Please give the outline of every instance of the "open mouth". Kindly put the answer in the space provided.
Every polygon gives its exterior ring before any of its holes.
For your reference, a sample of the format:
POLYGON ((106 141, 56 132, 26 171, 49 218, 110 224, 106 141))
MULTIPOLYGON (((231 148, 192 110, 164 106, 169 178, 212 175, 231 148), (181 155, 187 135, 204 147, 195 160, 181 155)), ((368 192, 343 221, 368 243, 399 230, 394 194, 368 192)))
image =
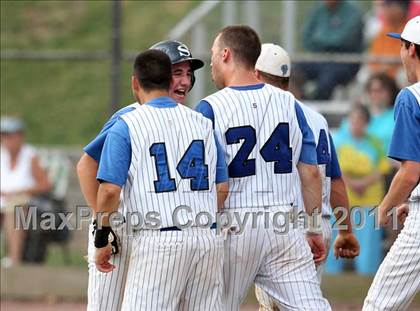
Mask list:
POLYGON ((186 95, 186 90, 182 89, 178 89, 173 92, 180 97, 185 97, 186 95))

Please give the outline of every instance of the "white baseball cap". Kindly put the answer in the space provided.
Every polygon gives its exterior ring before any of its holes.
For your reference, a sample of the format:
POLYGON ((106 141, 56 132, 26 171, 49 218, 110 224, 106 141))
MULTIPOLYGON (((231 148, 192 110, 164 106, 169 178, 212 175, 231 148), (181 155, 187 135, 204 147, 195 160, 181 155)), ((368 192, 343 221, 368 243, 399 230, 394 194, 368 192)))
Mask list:
POLYGON ((10 134, 22 131, 24 130, 24 123, 19 119, 14 117, 6 116, 2 116, 0 120, 0 133, 5 134, 10 134))
POLYGON ((270 74, 281 77, 290 77, 291 67, 291 63, 290 58, 288 54, 284 49, 279 46, 272 43, 263 43, 261 49, 261 53, 256 63, 255 68, 260 71, 270 74))
POLYGON ((403 31, 401 34, 395 33, 388 33, 387 35, 391 37, 399 39, 403 39, 409 42, 413 43, 417 45, 420 45, 420 16, 416 16, 408 21, 405 26, 403 31))

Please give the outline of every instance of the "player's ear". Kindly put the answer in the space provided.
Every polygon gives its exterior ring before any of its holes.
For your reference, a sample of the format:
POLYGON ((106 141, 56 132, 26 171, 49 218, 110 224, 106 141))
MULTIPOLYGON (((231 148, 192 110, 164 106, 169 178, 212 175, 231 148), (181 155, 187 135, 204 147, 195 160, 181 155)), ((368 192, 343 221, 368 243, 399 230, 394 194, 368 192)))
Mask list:
POLYGON ((408 50, 408 52, 409 56, 414 57, 416 57, 415 45, 412 43, 410 43, 408 50))
POLYGON ((138 92, 140 88, 137 78, 133 75, 131 78, 131 87, 133 92, 136 93, 138 92))
POLYGON ((231 50, 228 48, 224 48, 222 52, 222 61, 225 62, 231 57, 231 50))

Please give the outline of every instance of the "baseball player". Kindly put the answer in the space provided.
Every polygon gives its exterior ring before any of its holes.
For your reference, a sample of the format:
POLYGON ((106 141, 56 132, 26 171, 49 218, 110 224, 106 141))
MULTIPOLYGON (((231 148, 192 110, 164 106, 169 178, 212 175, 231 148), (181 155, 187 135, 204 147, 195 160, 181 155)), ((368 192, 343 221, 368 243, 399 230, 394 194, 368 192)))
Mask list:
MULTIPOLYGON (((358 255, 359 249, 358 243, 352 232, 349 209, 348 197, 342 177, 333 142, 329 132, 327 121, 322 115, 303 104, 298 102, 304 113, 310 127, 315 137, 318 165, 322 178, 322 233, 325 245, 328 253, 331 242, 331 228, 330 219, 332 211, 331 207, 344 207, 347 211, 347 216, 342 224, 343 228, 338 235, 334 244, 334 253, 338 256, 346 258, 351 258, 358 255)), ((262 44, 261 53, 256 63, 256 75, 259 80, 287 91, 288 89, 291 67, 291 62, 288 54, 284 49, 277 45, 270 43, 262 44)), ((256 287, 256 295, 260 305, 260 310, 273 310, 275 307, 270 297, 258 287, 256 287)), ((317 266, 317 276, 321 283, 324 261, 317 266)), ((297 206, 301 211, 303 202, 301 196, 298 196, 297 206)), ((341 215, 337 215, 337 219, 341 219, 341 215)))
POLYGON ((129 218, 131 214, 142 215, 147 220, 149 215, 153 214, 153 223, 146 223, 133 233, 132 249, 122 310, 222 310, 222 288, 223 240, 217 236, 208 223, 204 225, 199 219, 203 213, 215 220, 217 208, 216 182, 227 180, 227 168, 220 174, 216 174, 218 152, 211 122, 198 113, 174 101, 169 95, 171 79, 171 61, 164 52, 152 49, 138 55, 134 64, 134 74, 132 78, 132 90, 141 106, 123 115, 110 130, 105 141, 99 166, 97 178, 101 183, 98 190, 97 210, 103 214, 102 225, 95 230, 95 265, 101 272, 111 272, 115 266, 110 262, 111 248, 109 238, 111 231, 109 216, 119 208, 120 194, 129 218))
MULTIPOLYGON (((243 231, 227 236, 225 248, 225 262, 224 266, 226 306, 226 310, 238 310, 250 287, 254 282, 272 297, 277 305, 284 310, 330 310, 329 304, 322 296, 310 247, 299 229, 295 229, 288 219, 288 214, 300 191, 296 171, 298 171, 301 178, 305 207, 309 215, 313 216, 315 209, 321 206, 321 179, 316 163, 316 153, 314 139, 301 108, 290 93, 258 81, 254 73, 254 68, 261 49, 259 37, 253 29, 247 26, 230 26, 222 29, 213 42, 211 63, 213 80, 219 91, 205 98, 198 105, 196 109, 212 120, 217 139, 224 149, 229 175, 229 193, 224 206, 225 211, 235 215, 236 220, 240 219, 243 231), (267 225, 263 218, 257 218, 260 213, 268 213, 274 222, 281 214, 281 231, 267 225)), ((316 259, 322 261, 326 258, 325 248, 319 226, 311 226, 311 240, 316 259)))
MULTIPOLYGON (((388 156, 401 162, 401 166, 394 177, 388 192, 379 206, 379 223, 383 225, 388 223, 390 219, 389 213, 391 209, 408 200, 408 215, 405 220, 404 227, 385 258, 376 274, 363 305, 363 311, 382 310, 406 310, 409 306, 416 293, 420 291, 420 151, 420 15, 408 21, 401 34, 392 33, 388 35, 401 40, 400 55, 408 80, 412 85, 401 90, 395 101, 395 126, 389 150, 388 156)), ((404 206, 397 212, 406 214, 407 210, 404 206)))
MULTIPOLYGON (((89 270, 88 293, 88 310, 120 310, 124 291, 131 247, 131 237, 126 234, 122 229, 117 232, 121 245, 119 253, 113 255, 112 259, 116 268, 112 273, 104 274, 98 271, 93 263, 93 253, 94 249, 92 233, 94 229, 94 225, 92 222, 89 232, 88 244, 89 270)), ((84 148, 85 153, 81 158, 77 166, 77 171, 82 192, 87 202, 93 211, 93 218, 95 218, 95 214, 97 198, 97 192, 99 185, 96 179, 98 165, 100 158, 104 142, 109 130, 115 123, 121 115, 131 111, 139 106, 138 102, 120 109, 109 119, 97 137, 84 148)), ((168 40, 157 43, 151 47, 166 52, 170 58, 172 63, 172 81, 169 93, 172 98, 181 104, 185 103, 186 97, 193 86, 195 81, 194 71, 204 66, 204 63, 200 59, 193 58, 187 46, 178 41, 172 40, 168 40)), ((221 187, 223 184, 217 185, 221 187)))

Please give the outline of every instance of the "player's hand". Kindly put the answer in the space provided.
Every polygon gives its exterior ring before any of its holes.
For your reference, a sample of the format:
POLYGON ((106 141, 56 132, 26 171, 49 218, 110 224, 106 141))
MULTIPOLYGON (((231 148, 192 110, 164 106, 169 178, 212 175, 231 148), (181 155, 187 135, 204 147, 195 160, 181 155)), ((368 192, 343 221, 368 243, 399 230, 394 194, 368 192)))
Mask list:
POLYGON ((351 233, 339 233, 335 240, 334 245, 334 255, 337 260, 339 257, 344 258, 353 258, 359 255, 360 247, 358 242, 355 236, 351 233))
POLYGON ((404 224, 405 220, 408 215, 409 211, 409 207, 408 204, 404 203, 397 207, 397 217, 400 224, 404 224))
POLYGON ((326 248, 324 243, 322 234, 306 234, 306 239, 310 247, 313 257, 315 264, 318 265, 320 264, 326 259, 327 255, 326 248))
POLYGON ((115 266, 109 262, 111 258, 112 252, 112 247, 110 243, 106 246, 101 248, 95 248, 95 263, 96 267, 100 272, 104 272, 106 273, 111 272, 114 268, 115 270, 115 266))
POLYGON ((387 215, 389 211, 384 206, 380 205, 381 206, 378 206, 379 211, 378 215, 378 219, 379 225, 384 226, 386 226, 389 222, 391 218, 391 216, 389 215, 387 215))

